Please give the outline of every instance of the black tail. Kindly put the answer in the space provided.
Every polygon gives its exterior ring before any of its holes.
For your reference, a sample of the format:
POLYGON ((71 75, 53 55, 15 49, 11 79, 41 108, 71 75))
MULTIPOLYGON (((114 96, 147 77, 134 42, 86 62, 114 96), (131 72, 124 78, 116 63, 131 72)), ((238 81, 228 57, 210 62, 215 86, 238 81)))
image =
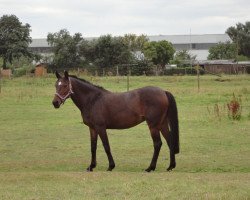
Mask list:
POLYGON ((171 147, 174 153, 177 154, 178 154, 180 150, 179 143, 179 129, 178 114, 176 102, 174 97, 170 92, 166 91, 166 94, 168 98, 169 102, 169 106, 167 116, 169 122, 171 139, 171 147))

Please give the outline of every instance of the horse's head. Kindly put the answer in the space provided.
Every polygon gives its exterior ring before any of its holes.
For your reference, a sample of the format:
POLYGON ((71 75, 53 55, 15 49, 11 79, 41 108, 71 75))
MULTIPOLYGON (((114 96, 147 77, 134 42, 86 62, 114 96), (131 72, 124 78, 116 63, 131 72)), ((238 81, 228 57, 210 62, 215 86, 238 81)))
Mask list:
POLYGON ((56 73, 57 80, 55 84, 56 90, 56 92, 53 100, 52 103, 53 104, 55 108, 59 108, 61 104, 62 104, 67 100, 65 99, 69 98, 72 93, 73 93, 70 79, 67 71, 64 72, 64 77, 63 77, 56 71, 55 75, 56 73))

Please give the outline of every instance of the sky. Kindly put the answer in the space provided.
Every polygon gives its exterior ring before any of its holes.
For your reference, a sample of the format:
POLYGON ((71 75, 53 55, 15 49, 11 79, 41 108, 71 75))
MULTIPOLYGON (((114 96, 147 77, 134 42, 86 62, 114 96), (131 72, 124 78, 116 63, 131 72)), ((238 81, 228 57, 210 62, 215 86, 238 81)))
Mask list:
POLYGON ((206 34, 221 34, 225 33, 226 29, 231 26, 235 26, 239 22, 244 23, 250 20, 250 0, 154 0, 42 0, 0 0, 0 16, 13 14, 16 15, 23 24, 27 23, 31 25, 32 32, 30 34, 32 38, 46 38, 48 33, 55 33, 62 29, 67 29, 72 36, 75 33, 81 33, 83 37, 97 37, 103 35, 110 34, 113 36, 120 36, 131 33, 138 35, 142 34, 151 35, 173 35, 206 34))

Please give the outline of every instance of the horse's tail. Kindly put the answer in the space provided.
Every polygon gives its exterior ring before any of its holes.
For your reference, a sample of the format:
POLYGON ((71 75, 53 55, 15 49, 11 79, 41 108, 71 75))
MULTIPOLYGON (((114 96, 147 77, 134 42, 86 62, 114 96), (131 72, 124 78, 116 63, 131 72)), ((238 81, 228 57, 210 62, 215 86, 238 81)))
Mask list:
POLYGON ((167 116, 169 124, 170 130, 170 147, 172 151, 176 154, 178 154, 180 150, 179 143, 179 129, 178 114, 176 102, 174 97, 170 92, 166 91, 165 91, 168 98, 169 103, 169 107, 167 112, 167 116))

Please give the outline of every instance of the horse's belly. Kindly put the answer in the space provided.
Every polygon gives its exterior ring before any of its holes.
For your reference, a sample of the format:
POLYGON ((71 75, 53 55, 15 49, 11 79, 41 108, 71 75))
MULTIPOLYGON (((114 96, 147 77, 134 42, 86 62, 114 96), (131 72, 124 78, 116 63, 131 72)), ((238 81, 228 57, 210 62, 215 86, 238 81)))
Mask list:
POLYGON ((118 115, 111 118, 113 119, 107 124, 107 128, 110 129, 124 129, 133 127, 139 124, 144 121, 145 121, 145 119, 144 117, 137 114, 128 115, 124 114, 120 114, 118 117, 118 115))

